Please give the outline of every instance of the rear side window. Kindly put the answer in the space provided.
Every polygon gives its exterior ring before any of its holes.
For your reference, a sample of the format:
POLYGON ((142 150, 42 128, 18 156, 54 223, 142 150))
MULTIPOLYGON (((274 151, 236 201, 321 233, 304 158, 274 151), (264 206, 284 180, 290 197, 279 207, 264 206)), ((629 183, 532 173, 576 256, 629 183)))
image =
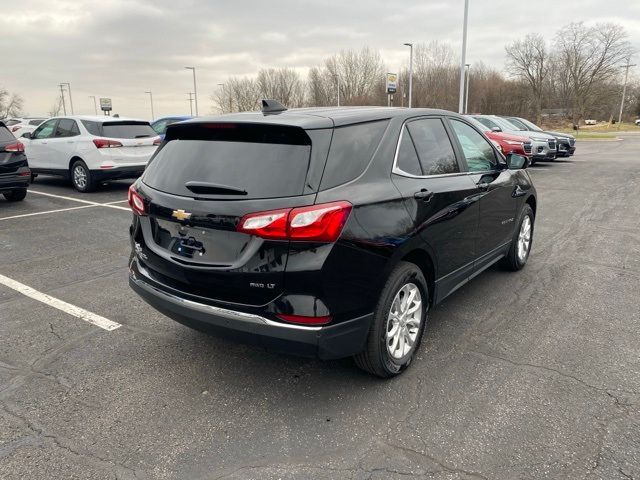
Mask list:
POLYGON ((321 185, 321 189, 328 189, 349 182, 362 174, 368 165, 377 147, 388 124, 388 120, 384 120, 335 128, 321 185))
POLYGON ((101 124, 97 122, 85 120, 81 120, 82 123, 87 130, 90 134, 96 136, 100 136, 102 135, 101 130, 101 124))
POLYGON ((0 126, 0 142, 4 142, 16 140, 13 134, 6 127, 2 126, 0 126))
POLYGON ((169 130, 167 141, 151 160, 144 174, 143 181, 152 188, 175 195, 235 199, 271 198, 303 195, 312 145, 309 137, 302 128, 248 124, 196 124, 172 126, 169 130), (207 194, 206 189, 197 193, 185 186, 189 181, 214 187, 226 187, 230 189, 228 194, 213 193, 207 194), (247 194, 233 193, 233 189, 242 192, 247 194))
POLYGON ((116 122, 105 122, 102 126, 102 136, 110 138, 130 139, 152 137, 157 135, 148 122, 122 121, 116 122))
POLYGON ((413 121, 408 123, 407 127, 417 151, 423 173, 423 175, 436 175, 452 173, 456 173, 460 171, 451 142, 441 119, 433 118, 413 121))

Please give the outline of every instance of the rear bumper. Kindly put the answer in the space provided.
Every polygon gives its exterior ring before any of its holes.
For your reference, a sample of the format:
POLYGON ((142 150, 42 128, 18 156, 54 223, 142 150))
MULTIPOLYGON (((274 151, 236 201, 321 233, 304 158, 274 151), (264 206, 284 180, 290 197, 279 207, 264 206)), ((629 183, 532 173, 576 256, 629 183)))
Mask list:
POLYGON ((230 309, 194 301, 180 295, 172 289, 163 286, 145 275, 135 256, 130 263, 129 284, 134 291, 153 307, 168 317, 187 326, 218 335, 232 338, 247 343, 257 344, 278 352, 324 359, 336 359, 353 355, 363 350, 373 314, 326 326, 306 326, 282 323, 262 315, 237 309, 230 309))
POLYGON ((139 178, 145 170, 146 165, 119 167, 109 169, 91 170, 91 175, 98 181, 103 181, 121 179, 139 178))
POLYGON ((15 174, 17 175, 0 176, 0 192, 4 192, 13 190, 18 189, 27 188, 30 183, 30 176, 22 176, 15 174))

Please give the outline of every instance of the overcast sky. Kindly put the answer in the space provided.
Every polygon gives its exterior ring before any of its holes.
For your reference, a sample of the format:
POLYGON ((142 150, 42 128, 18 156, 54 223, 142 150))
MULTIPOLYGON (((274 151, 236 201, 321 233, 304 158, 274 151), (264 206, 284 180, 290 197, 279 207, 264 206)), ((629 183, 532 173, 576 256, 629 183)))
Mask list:
MULTIPOLYGON (((71 82, 75 113, 93 113, 92 95, 113 98, 114 111, 123 115, 147 118, 151 116, 147 90, 153 91, 156 116, 189 113, 188 92, 192 90, 191 72, 183 68, 188 64, 197 66, 200 114, 212 112, 211 93, 229 76, 254 75, 260 67, 294 67, 304 73, 326 57, 342 49, 358 49, 366 45, 379 49, 390 71, 398 70, 408 58, 407 42, 446 41, 460 51, 464 0, 400 0, 393 2, 378 0, 226 0, 222 1, 188 0, 0 0, 2 15, 0 86, 23 96, 28 114, 46 114, 55 102, 60 82, 71 82)), ((624 25, 634 47, 640 51, 640 0, 470 0, 468 43, 468 63, 482 61, 500 68, 505 64, 504 44, 529 32, 538 32, 551 39, 562 26, 572 21, 612 21, 624 25)))

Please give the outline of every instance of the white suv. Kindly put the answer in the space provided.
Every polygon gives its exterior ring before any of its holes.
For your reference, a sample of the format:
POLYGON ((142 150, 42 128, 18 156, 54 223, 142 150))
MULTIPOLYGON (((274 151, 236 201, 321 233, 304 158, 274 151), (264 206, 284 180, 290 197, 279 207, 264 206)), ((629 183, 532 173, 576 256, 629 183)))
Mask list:
POLYGON ((71 179, 73 185, 78 191, 87 192, 92 190, 100 183, 108 180, 139 177, 161 140, 148 121, 100 116, 68 116, 52 118, 44 122, 32 133, 26 133, 22 137, 30 167, 34 175, 41 174, 61 175, 71 179))
POLYGON ((15 137, 19 137, 28 132, 32 132, 47 118, 37 117, 25 117, 20 119, 16 119, 18 123, 11 122, 11 125, 7 125, 15 137))

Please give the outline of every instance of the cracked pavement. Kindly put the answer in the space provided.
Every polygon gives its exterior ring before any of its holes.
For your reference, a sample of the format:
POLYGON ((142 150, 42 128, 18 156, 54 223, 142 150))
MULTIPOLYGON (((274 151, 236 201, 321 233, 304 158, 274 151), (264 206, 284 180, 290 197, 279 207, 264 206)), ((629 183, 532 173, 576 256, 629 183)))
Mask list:
MULTIPOLYGON (((0 221, 0 274, 122 324, 120 329, 107 332, 0 285, 0 479, 427 479, 446 480, 497 479, 640 479, 640 221, 640 134, 617 142, 580 142, 573 158, 537 165, 530 170, 540 194, 532 256, 524 271, 513 274, 492 267, 434 309, 417 358, 404 376, 384 382, 360 372, 350 360, 324 362, 281 355, 196 333, 158 314, 128 290, 127 273, 129 212, 106 208, 94 208, 0 221)), ((30 194, 23 203, 12 205, 0 200, 0 217, 78 206, 71 201, 30 194)), ((58 179, 40 177, 32 189, 59 195, 80 196, 58 179)), ((91 196, 91 201, 108 202, 126 199, 127 182, 118 182, 91 196)))

